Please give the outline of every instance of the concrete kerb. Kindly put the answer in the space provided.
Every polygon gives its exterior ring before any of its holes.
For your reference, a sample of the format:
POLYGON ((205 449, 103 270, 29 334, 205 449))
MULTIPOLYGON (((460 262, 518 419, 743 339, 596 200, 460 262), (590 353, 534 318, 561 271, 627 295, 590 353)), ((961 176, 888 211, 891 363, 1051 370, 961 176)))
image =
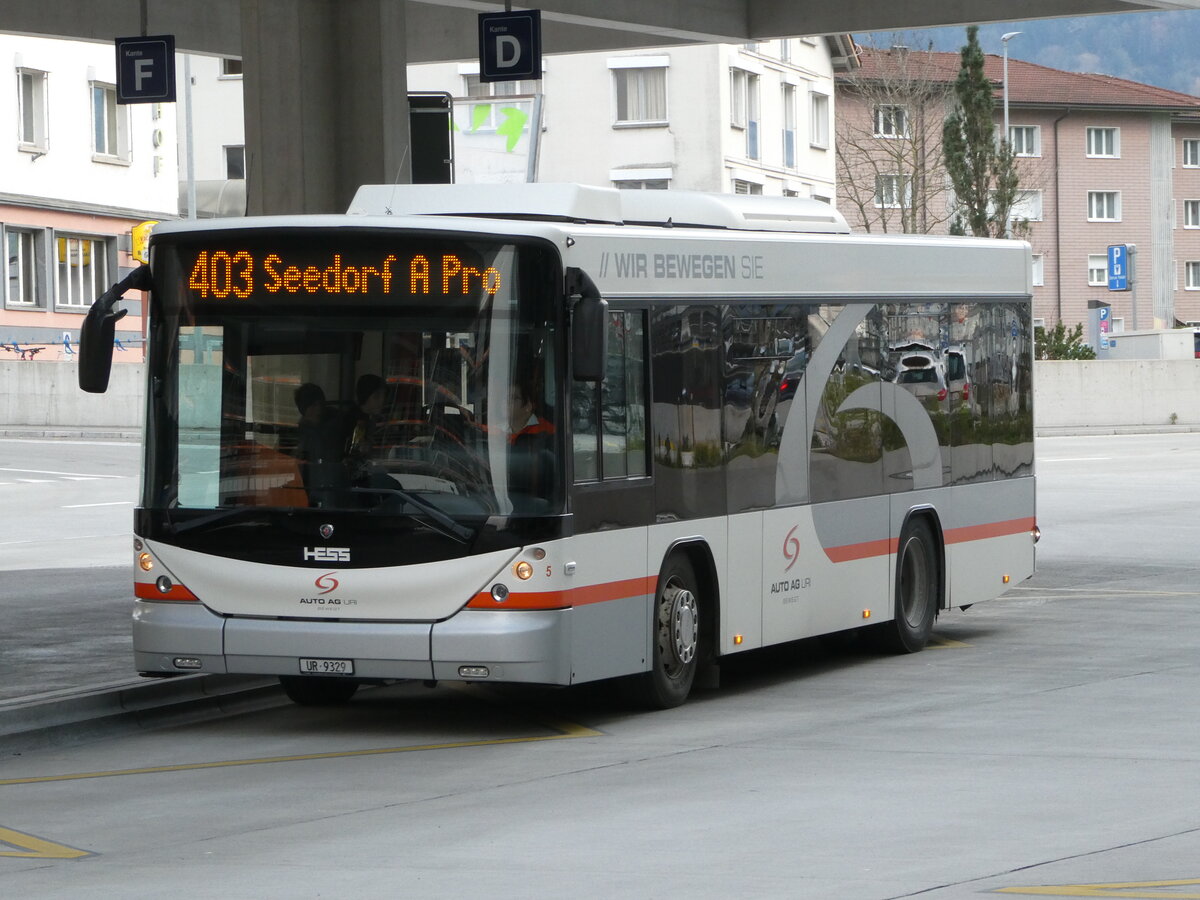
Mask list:
POLYGON ((182 724, 283 705, 289 702, 274 677, 194 675, 160 680, 123 681, 100 685, 88 689, 56 691, 0 702, 0 753, 8 754, 129 733, 145 729, 182 724))

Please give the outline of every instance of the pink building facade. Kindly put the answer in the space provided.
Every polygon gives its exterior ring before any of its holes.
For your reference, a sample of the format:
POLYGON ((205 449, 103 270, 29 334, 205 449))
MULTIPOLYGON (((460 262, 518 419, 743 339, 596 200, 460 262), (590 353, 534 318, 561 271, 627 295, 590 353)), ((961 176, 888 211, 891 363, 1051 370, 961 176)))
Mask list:
MULTIPOLYGON (((1033 251, 1034 315, 1042 325, 1087 323, 1089 304, 1110 303, 1113 331, 1169 327, 1200 321, 1200 98, 1105 76, 1063 72, 1009 58, 1009 136, 1018 159, 1022 192, 1014 211, 1014 235, 1029 240, 1033 251), (1110 292, 1107 287, 1107 247, 1116 244, 1133 245, 1136 263, 1134 291, 1110 292)), ((933 200, 887 190, 856 209, 843 201, 852 190, 839 185, 839 206, 856 229, 880 230, 878 218, 886 207, 905 202, 926 202, 940 214, 931 232, 948 232, 950 196, 944 171, 933 167, 927 180, 938 183, 933 200)), ((960 66, 957 54, 862 50, 863 69, 855 80, 888 79, 903 52, 907 69, 950 84, 960 66)), ((898 113, 882 118, 869 99, 880 96, 848 85, 839 93, 838 114, 859 122, 894 122, 898 113)), ((996 87, 997 130, 1003 127, 1002 60, 988 55, 986 70, 996 87)), ((878 154, 898 158, 895 141, 913 139, 902 134, 878 135, 878 154)), ((941 117, 926 114, 925 141, 940 141, 941 117)), ((849 166, 842 177, 860 178, 849 166)))

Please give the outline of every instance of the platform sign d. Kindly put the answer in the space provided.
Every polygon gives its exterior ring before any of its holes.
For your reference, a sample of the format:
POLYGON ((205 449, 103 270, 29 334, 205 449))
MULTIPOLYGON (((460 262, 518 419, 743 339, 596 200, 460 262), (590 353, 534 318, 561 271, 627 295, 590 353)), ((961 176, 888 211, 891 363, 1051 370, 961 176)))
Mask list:
POLYGON ((479 48, 480 70, 479 78, 481 82, 497 82, 541 78, 541 53, 540 10, 524 10, 516 12, 479 13, 479 48))
POLYGON ((171 102, 176 101, 175 64, 175 35, 159 35, 121 38, 116 39, 117 102, 121 104, 171 102))

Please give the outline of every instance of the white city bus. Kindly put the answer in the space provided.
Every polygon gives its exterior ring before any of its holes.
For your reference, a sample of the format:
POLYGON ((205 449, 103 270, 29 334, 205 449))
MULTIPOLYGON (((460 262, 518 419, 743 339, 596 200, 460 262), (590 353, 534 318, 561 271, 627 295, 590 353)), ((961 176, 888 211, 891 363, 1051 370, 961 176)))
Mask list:
POLYGON ((156 227, 149 264, 97 301, 85 330, 80 385, 100 391, 107 382, 115 299, 130 285, 150 290, 145 472, 135 526, 134 660, 141 674, 249 673, 277 675, 294 701, 317 704, 347 700, 359 684, 401 679, 568 684, 616 678, 654 707, 684 702, 698 668, 764 645, 855 629, 895 652, 920 651, 938 613, 993 598, 1034 571, 1035 518, 1030 257, 1026 243, 962 238, 852 235, 834 209, 817 201, 545 185, 363 187, 348 214, 179 222, 156 227), (928 388, 904 373, 910 347, 921 346, 924 366, 942 373, 951 347, 963 374, 928 388))

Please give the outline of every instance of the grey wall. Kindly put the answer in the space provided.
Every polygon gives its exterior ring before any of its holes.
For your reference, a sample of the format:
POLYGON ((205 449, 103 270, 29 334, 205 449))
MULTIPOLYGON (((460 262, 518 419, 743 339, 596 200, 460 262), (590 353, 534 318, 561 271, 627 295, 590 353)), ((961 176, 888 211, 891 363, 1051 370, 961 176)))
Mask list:
MULTIPOLYGON (((1159 360, 1047 361, 1034 364, 1036 424, 1039 429, 1112 429, 1133 430, 1174 425, 1200 429, 1200 360, 1159 360)), ((102 395, 86 394, 78 389, 75 362, 37 361, 0 360, 0 426, 111 427, 136 430, 141 426, 144 367, 140 364, 114 364, 108 393, 102 395)))
POLYGON ((143 364, 114 364, 108 392, 104 394, 89 394, 78 389, 77 366, 73 361, 2 360, 0 364, 0 426, 77 426, 137 429, 141 427, 144 368, 143 364))

